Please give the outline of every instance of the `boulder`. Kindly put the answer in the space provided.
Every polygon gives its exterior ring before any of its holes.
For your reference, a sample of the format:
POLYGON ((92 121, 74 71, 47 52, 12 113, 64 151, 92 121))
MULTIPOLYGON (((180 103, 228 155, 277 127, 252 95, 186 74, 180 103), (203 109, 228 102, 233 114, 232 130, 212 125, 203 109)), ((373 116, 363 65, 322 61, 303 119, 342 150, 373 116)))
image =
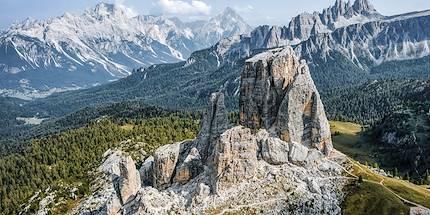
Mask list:
POLYGON ((318 150, 314 149, 310 149, 307 156, 306 161, 306 163, 311 164, 313 162, 317 161, 325 156, 324 155, 324 154, 318 150))
POLYGON ((278 165, 288 163, 289 159, 288 160, 289 152, 289 144, 276 137, 270 137, 263 141, 262 142, 261 148, 262 157, 265 161, 271 164, 278 165))
POLYGON ((307 182, 309 190, 313 193, 321 194, 319 193, 321 193, 321 189, 317 182, 311 178, 307 178, 307 182))
POLYGON ((159 189, 163 189, 170 185, 179 155, 180 143, 176 143, 174 144, 164 145, 155 151, 154 156, 154 163, 153 180, 153 186, 159 189))
POLYGON ((293 142, 290 144, 289 159, 290 161, 295 164, 302 164, 306 159, 307 158, 309 149, 305 146, 301 144, 293 142))
POLYGON ((130 155, 122 159, 122 162, 119 163, 120 175, 117 179, 117 185, 118 189, 117 191, 121 200, 121 203, 124 204, 134 197, 135 195, 139 190, 141 186, 141 181, 139 173, 136 168, 135 164, 130 155))
POLYGON ((131 156, 121 151, 109 150, 103 155, 105 159, 103 163, 98 167, 97 171, 104 173, 104 181, 103 186, 98 189, 99 195, 92 197, 91 201, 97 203, 102 203, 102 206, 96 210, 102 214, 117 214, 122 205, 132 200, 139 190, 141 186, 141 181, 139 173, 131 156))

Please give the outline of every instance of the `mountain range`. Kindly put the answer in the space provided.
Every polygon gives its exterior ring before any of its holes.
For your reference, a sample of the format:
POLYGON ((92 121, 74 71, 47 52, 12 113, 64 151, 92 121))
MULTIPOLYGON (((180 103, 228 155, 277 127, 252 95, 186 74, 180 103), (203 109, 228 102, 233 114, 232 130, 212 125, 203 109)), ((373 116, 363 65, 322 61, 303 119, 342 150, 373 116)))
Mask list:
POLYGON ((99 2, 94 8, 87 9, 81 16, 67 13, 62 16, 42 21, 28 19, 20 23, 14 24, 0 35, 0 94, 8 96, 26 96, 35 97, 61 90, 91 87, 131 75, 133 69, 161 63, 168 63, 182 61, 189 57, 192 52, 209 47, 225 37, 249 33, 251 28, 233 9, 227 8, 221 13, 206 21, 183 22, 176 18, 170 18, 163 16, 141 15, 135 16, 128 8, 99 2))
POLYGON ((28 20, 13 26, 0 36, 1 91, 0 110, 0 188, 1 214, 169 214, 212 214, 235 213, 270 214, 410 214, 428 213, 430 194, 430 180, 430 113, 430 30, 430 10, 389 16, 379 13, 368 0, 357 0, 353 3, 337 0, 333 5, 319 12, 303 13, 295 17, 285 26, 260 26, 252 29, 230 8, 208 21, 182 22, 178 19, 161 16, 136 16, 124 7, 102 3, 78 16, 69 14, 42 22, 28 20), (29 100, 8 97, 41 97, 29 100))
MULTIPOLYGON (((307 31, 306 23, 326 14, 332 14, 336 11, 351 11, 334 14, 344 14, 326 23, 334 23, 342 19, 342 24, 338 29, 336 24, 323 25, 330 29, 323 33, 317 33, 314 26, 308 39, 298 42, 298 38, 288 36, 289 26, 260 26, 256 28, 249 34, 232 36, 222 39, 212 47, 194 52, 186 61, 168 64, 160 64, 141 68, 128 77, 115 82, 93 88, 56 94, 27 104, 33 108, 40 107, 39 112, 51 116, 61 115, 86 106, 128 100, 142 100, 150 104, 171 108, 202 108, 205 104, 205 100, 214 90, 222 90, 226 96, 226 104, 228 108, 237 107, 240 75, 244 68, 244 62, 250 56, 266 49, 290 44, 301 58, 307 60, 315 83, 321 92, 338 87, 359 85, 373 79, 388 78, 428 78, 430 73, 428 60, 430 35, 429 29, 425 27, 430 21, 430 11, 415 12, 394 16, 384 16, 375 11, 369 2, 365 0, 357 0, 352 6, 341 1, 337 1, 334 6, 324 9, 322 13, 315 12, 313 17, 307 21, 299 17, 310 17, 303 14, 293 18, 294 25, 303 32, 307 31), (361 17, 362 22, 357 23, 358 19, 353 17, 361 17)), ((317 23, 323 23, 321 18, 317 23)))

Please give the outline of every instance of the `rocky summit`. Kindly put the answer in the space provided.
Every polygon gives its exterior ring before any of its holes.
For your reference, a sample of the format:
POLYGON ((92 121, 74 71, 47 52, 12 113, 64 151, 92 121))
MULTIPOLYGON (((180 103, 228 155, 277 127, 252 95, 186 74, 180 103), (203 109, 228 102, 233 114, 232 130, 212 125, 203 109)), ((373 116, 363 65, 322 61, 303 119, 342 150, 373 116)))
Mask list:
POLYGON ((224 96, 221 92, 212 94, 206 112, 203 117, 201 131, 196 139, 163 146, 145 160, 138 171, 130 157, 122 152, 109 151, 105 156, 105 160, 98 170, 104 175, 102 186, 97 187, 97 192, 86 198, 75 210, 76 214, 210 214, 237 213, 270 214, 341 214, 340 205, 344 195, 342 190, 347 180, 342 176, 343 168, 339 163, 344 162, 344 157, 332 150, 329 126, 320 97, 312 80, 306 63, 297 58, 291 47, 270 50, 248 59, 241 77, 239 126, 230 123, 224 103, 224 96))

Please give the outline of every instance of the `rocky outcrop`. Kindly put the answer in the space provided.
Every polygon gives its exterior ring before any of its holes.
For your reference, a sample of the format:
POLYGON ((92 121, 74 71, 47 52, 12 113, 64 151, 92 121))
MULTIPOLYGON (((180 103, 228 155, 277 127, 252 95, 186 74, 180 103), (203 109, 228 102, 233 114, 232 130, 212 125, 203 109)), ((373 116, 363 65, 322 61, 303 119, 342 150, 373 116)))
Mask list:
POLYGON ((304 61, 301 61, 296 57, 292 48, 281 48, 259 54, 246 61, 245 70, 242 75, 242 80, 240 99, 240 121, 242 125, 254 128, 262 128, 276 132, 280 139, 289 143, 296 143, 304 145, 309 148, 316 148, 326 154, 330 153, 332 147, 330 129, 319 94, 311 77, 308 67, 304 61))
POLYGON ((117 191, 119 195, 122 204, 128 203, 127 202, 131 199, 132 199, 140 188, 141 186, 141 181, 139 173, 137 170, 134 162, 130 156, 125 156, 119 164, 120 174, 116 180, 116 183, 117 191))
POLYGON ((286 90, 289 84, 293 79, 299 65, 298 61, 295 57, 292 48, 288 48, 279 53, 270 51, 255 56, 247 61, 246 64, 245 69, 241 76, 240 99, 239 98, 240 114, 240 120, 242 125, 253 128, 270 128, 276 120, 279 107, 282 101, 286 90), (273 55, 276 53, 276 57, 273 55))
POLYGON ((173 175, 174 177, 174 172, 179 155, 180 143, 176 143, 174 144, 166 145, 161 147, 155 151, 154 155, 153 178, 153 183, 154 187, 159 188, 164 188, 170 185, 173 175))
POLYGON ((304 145, 293 142, 290 144, 290 148, 289 157, 290 161, 296 164, 299 164, 305 161, 308 155, 309 150, 310 149, 305 146, 304 145))
POLYGON ((140 168, 139 171, 141 179, 141 182, 143 186, 151 186, 153 183, 153 174, 154 158, 153 156, 149 156, 144 162, 140 168))
MULTIPOLYGON (((228 119, 223 94, 215 92, 210 98, 208 106, 202 120, 202 128, 197 139, 163 146, 156 150, 153 156, 146 159, 139 171, 144 187, 135 190, 135 198, 121 192, 122 202, 120 214, 195 214, 210 213, 214 210, 221 214, 238 212, 245 213, 253 211, 260 214, 340 214, 341 190, 346 181, 340 177, 342 170, 340 166, 324 159, 332 151, 329 127, 319 95, 314 85, 305 62, 300 62, 291 48, 268 50, 248 60, 242 79, 240 102, 240 125, 231 126, 228 119)), ((122 170, 122 165, 119 174, 127 176, 122 170)))
POLYGON ((290 149, 289 144, 287 144, 283 141, 280 139, 276 137, 270 137, 261 141, 261 150, 262 158, 267 162, 274 165, 278 165, 288 163, 289 159, 289 153, 290 149))
POLYGON ((229 121, 227 115, 227 111, 224 102, 224 95, 221 93, 213 93, 210 98, 207 109, 204 114, 201 126, 201 129, 198 135, 198 140, 197 138, 198 143, 196 147, 200 154, 204 162, 206 160, 213 148, 212 144, 223 132, 229 128, 229 121))
POLYGON ((196 148, 192 148, 190 152, 183 162, 178 168, 175 176, 174 181, 183 184, 187 183, 189 180, 197 176, 201 171, 203 167, 202 161, 199 152, 196 148))
POLYGON ((113 215, 118 214, 122 206, 133 200, 141 187, 141 179, 134 162, 132 158, 124 152, 108 150, 104 155, 105 160, 99 167, 96 172, 102 175, 95 183, 95 194, 81 202, 79 206, 75 209, 73 213, 78 214, 84 214, 89 213, 113 215))
POLYGON ((256 169, 258 145, 256 137, 252 133, 251 129, 238 126, 228 130, 221 135, 219 139, 215 142, 215 146, 208 163, 209 170, 209 176, 211 179, 212 190, 216 193, 228 188, 232 185, 236 184, 243 180, 251 178, 254 176, 256 169))
POLYGON ((106 159, 103 164, 99 167, 99 171, 104 173, 110 175, 113 185, 117 193, 117 195, 120 200, 121 204, 123 204, 130 200, 137 192, 141 185, 141 180, 140 175, 136 168, 135 164, 131 156, 127 155, 120 151, 109 151, 105 153, 106 159))

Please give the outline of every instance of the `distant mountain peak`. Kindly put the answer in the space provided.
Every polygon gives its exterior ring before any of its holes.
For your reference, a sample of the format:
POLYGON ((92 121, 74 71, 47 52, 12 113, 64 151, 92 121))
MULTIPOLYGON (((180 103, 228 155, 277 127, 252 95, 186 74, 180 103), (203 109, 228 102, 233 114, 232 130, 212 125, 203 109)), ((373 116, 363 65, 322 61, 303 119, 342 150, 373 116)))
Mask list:
POLYGON ((103 3, 98 3, 95 7, 90 9, 93 13, 94 14, 101 15, 114 14, 116 9, 116 6, 113 4, 104 3, 102 2, 103 3))
POLYGON ((232 9, 228 8, 217 16, 209 20, 203 20, 190 23, 185 23, 176 18, 170 18, 166 16, 138 15, 131 9, 119 4, 99 3, 79 14, 72 14, 66 13, 61 16, 39 21, 30 19, 15 24, 0 34, 0 75, 7 74, 8 84, 0 83, 0 96, 3 89, 23 89, 21 79, 25 80, 29 88, 43 91, 54 88, 69 88, 69 86, 87 87, 115 80, 129 75, 133 68, 168 62, 168 63, 181 61, 188 57, 192 52, 212 46, 223 38, 248 33, 252 30, 242 18, 232 9), (52 77, 53 73, 45 71, 54 71, 66 75, 62 77, 52 77), (21 73, 23 75, 18 78, 17 73, 21 73))
POLYGON ((92 8, 88 9, 86 12, 86 14, 98 19, 102 19, 106 17, 113 17, 117 18, 120 17, 131 18, 137 15, 131 10, 131 9, 124 6, 101 2, 96 5, 92 8))
POLYGON ((202 28, 199 36, 201 40, 207 43, 216 43, 222 39, 227 37, 230 35, 239 35, 251 33, 252 29, 238 13, 233 9, 227 6, 224 10, 214 17, 209 20, 202 28))
POLYGON ((222 12, 221 14, 226 15, 238 15, 237 13, 234 9, 230 7, 226 7, 222 12))
POLYGON ((360 14, 367 15, 371 15, 377 13, 378 13, 374 7, 369 1, 370 0, 356 0, 353 5, 352 7, 354 11, 360 14))
POLYGON ((240 21, 245 22, 240 16, 234 9, 230 7, 226 7, 225 9, 213 18, 211 19, 229 19, 231 18, 240 19, 240 21))

